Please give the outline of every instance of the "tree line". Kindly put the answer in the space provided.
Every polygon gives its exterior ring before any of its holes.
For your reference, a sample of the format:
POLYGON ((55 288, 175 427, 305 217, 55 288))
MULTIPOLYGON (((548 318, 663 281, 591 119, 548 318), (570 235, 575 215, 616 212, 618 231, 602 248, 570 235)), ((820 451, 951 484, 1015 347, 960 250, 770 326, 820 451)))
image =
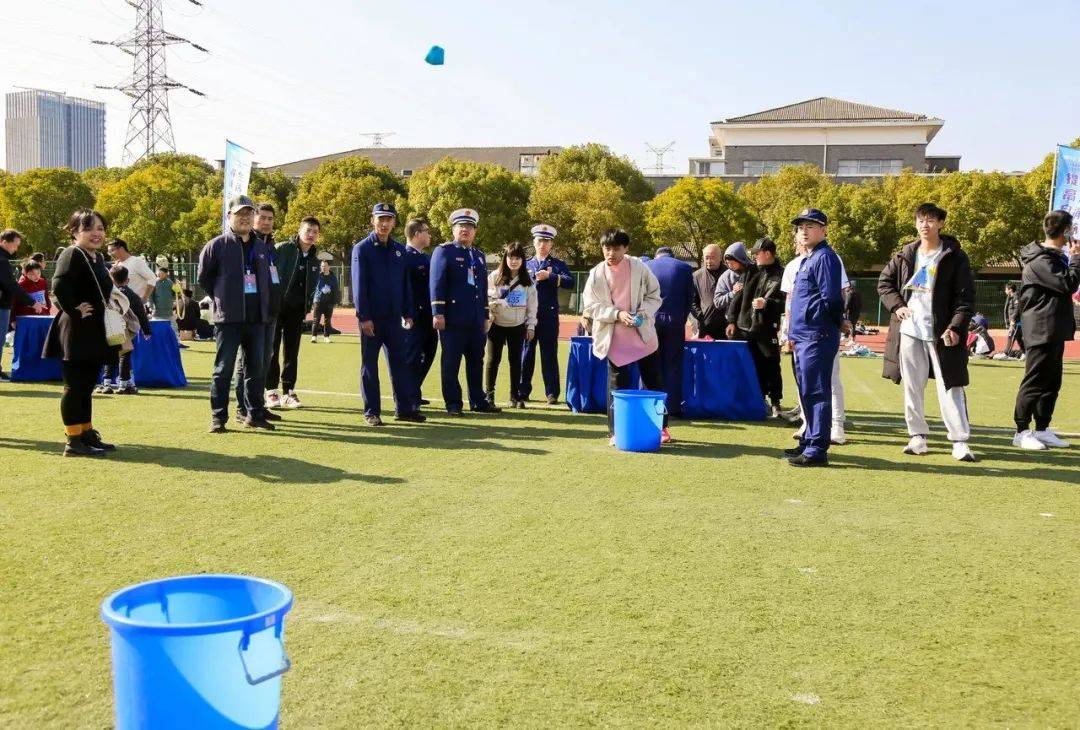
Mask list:
MULTIPOLYGON (((620 227, 630 232, 637 254, 669 244, 687 258, 699 258, 705 245, 771 236, 784 259, 792 256, 791 215, 806 206, 821 207, 831 218, 829 237, 851 271, 864 271, 882 263, 905 242, 915 237, 912 212, 919 203, 932 200, 949 212, 946 230, 961 240, 975 267, 1015 262, 1019 246, 1041 237, 1041 222, 1051 190, 1052 156, 1025 174, 973 171, 928 176, 911 173, 840 184, 811 165, 791 166, 738 188, 721 178, 683 178, 658 195, 632 161, 614 154, 601 144, 574 145, 543 161, 536 177, 528 177, 495 165, 446 158, 406 178, 361 156, 328 161, 295 182, 280 172, 253 170, 249 191, 254 200, 275 205, 279 240, 294 234, 302 218, 313 214, 323 222, 322 248, 344 258, 354 242, 368 233, 370 209, 376 201, 394 202, 402 225, 412 215, 426 215, 438 241, 450 240, 449 212, 469 206, 482 213, 476 244, 491 254, 510 241, 529 242, 529 227, 542 221, 558 228, 557 252, 575 268, 596 261, 598 236, 607 228, 620 227)), ((26 237, 24 251, 51 251, 68 243, 62 227, 73 208, 93 205, 110 220, 110 235, 125 239, 134 253, 190 258, 220 230, 222 173, 194 155, 156 154, 126 168, 95 168, 80 174, 67 169, 37 169, 14 175, 0 172, 0 226, 19 229, 26 237)))

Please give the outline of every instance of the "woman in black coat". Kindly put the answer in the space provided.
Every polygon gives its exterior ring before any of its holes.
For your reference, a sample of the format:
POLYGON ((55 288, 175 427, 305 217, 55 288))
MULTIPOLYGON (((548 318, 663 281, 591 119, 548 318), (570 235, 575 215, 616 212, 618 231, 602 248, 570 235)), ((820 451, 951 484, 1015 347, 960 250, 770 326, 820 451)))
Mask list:
POLYGON ((42 356, 62 359, 63 390, 60 406, 67 439, 64 456, 100 456, 116 447, 102 441, 99 432, 92 426, 92 393, 104 363, 111 358, 111 347, 107 344, 104 320, 105 304, 112 290, 112 282, 99 249, 105 241, 106 222, 99 212, 82 208, 73 213, 66 229, 74 241, 58 257, 52 281, 52 294, 60 309, 50 328, 42 356))

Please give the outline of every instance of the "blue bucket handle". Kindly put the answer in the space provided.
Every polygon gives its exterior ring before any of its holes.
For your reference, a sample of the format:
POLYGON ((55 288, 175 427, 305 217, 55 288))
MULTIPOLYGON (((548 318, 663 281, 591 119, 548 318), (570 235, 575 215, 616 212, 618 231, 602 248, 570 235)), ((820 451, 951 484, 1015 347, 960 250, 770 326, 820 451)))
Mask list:
POLYGON ((252 634, 257 632, 251 631, 245 628, 238 647, 238 652, 245 674, 247 682, 253 686, 286 673, 291 667, 291 663, 281 639, 283 621, 277 621, 274 625, 274 636, 281 645, 282 657, 282 663, 280 667, 264 675, 253 677, 247 665, 244 653, 248 648, 252 634))

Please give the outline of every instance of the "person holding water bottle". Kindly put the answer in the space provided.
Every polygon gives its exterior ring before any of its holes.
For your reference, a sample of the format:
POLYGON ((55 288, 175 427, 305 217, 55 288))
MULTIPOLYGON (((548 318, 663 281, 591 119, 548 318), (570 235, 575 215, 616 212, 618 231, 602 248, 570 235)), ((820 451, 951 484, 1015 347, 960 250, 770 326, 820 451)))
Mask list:
POLYGON ((505 247, 499 267, 488 276, 488 298, 492 321, 487 343, 485 377, 485 389, 488 401, 494 403, 496 382, 504 345, 507 349, 510 366, 510 408, 525 408, 525 400, 521 391, 522 350, 525 343, 533 341, 537 325, 538 291, 524 265, 525 259, 524 251, 519 243, 513 242, 505 247))
MULTIPOLYGON (((630 366, 636 363, 645 388, 662 392, 664 388, 655 322, 655 316, 661 305, 660 286, 656 276, 637 258, 628 255, 630 237, 623 229, 608 229, 601 238, 603 260, 590 271, 583 293, 583 315, 592 321, 593 353, 597 357, 608 360, 609 379, 608 388, 608 419, 610 443, 614 446, 613 390, 635 387, 630 377, 630 366)), ((664 414, 660 443, 672 442, 668 426, 668 416, 664 414)))

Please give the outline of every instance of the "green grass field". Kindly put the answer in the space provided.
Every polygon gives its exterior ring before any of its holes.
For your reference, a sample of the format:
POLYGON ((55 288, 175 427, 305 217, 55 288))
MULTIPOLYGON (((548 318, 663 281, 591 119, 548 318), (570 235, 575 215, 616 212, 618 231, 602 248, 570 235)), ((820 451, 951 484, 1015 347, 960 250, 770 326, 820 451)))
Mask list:
MULTIPOLYGON (((357 338, 340 336, 332 345, 303 343, 300 382, 306 408, 287 414, 277 433, 206 434, 212 344, 198 343, 184 353, 190 388, 96 399, 95 425, 122 449, 106 461, 62 460, 57 385, 0 385, 0 484, 0 727, 107 727, 113 722, 108 635, 98 613, 102 598, 125 584, 176 574, 210 572, 250 573, 283 581, 297 596, 285 633, 293 668, 283 683, 282 726, 294 728, 408 725, 937 726, 1076 727, 1080 721, 1080 437, 1071 451, 1019 452, 1009 442, 1012 405, 1022 365, 973 363, 969 396, 978 464, 954 463, 936 417, 930 456, 904 457, 901 389, 880 378, 880 360, 844 360, 850 443, 832 450, 829 470, 795 470, 778 459, 792 429, 777 423, 672 422, 677 443, 654 455, 627 455, 608 447, 603 418, 550 407, 450 420, 433 406, 428 424, 367 428, 360 415, 357 338)), ((1055 424, 1060 432, 1080 432, 1080 364, 1070 362, 1055 424)), ((426 393, 438 396, 437 368, 426 393)))

